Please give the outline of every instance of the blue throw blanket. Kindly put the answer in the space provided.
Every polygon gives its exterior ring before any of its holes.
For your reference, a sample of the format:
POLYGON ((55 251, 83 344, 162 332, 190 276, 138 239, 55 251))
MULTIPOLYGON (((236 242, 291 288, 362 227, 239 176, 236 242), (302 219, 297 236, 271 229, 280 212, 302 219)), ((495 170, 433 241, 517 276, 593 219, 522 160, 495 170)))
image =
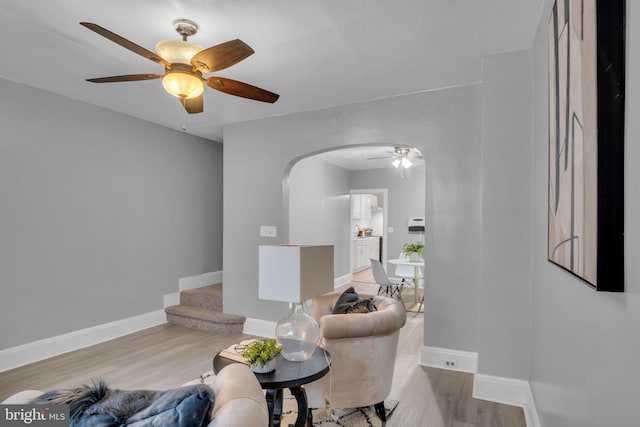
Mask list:
POLYGON ((163 391, 109 389, 103 379, 91 384, 72 389, 49 391, 35 400, 33 404, 61 403, 70 405, 70 427, 119 427, 123 426, 142 427, 173 426, 178 427, 200 427, 208 425, 210 412, 213 406, 214 396, 212 389, 205 385, 200 384, 163 391))

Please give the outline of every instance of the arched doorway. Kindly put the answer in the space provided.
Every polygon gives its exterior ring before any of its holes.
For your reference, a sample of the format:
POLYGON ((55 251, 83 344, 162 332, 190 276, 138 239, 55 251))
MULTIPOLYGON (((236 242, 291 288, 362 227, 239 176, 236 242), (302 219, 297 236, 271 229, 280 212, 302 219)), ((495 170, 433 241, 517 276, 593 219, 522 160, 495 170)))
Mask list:
MULTIPOLYGON (((424 217, 425 183, 425 172, 424 161, 412 147, 399 147, 416 154, 405 167, 393 165, 398 158, 395 154, 399 146, 377 145, 373 146, 346 146, 308 154, 292 161, 283 181, 286 242, 293 244, 334 244, 334 275, 337 286, 351 281, 355 271, 367 266, 369 255, 357 262, 358 252, 357 246, 365 240, 375 240, 378 244, 378 256, 384 262, 388 258, 397 258, 404 244, 424 239, 423 235, 408 231, 409 218, 424 217), (365 203, 356 216, 353 208, 355 196, 376 196, 376 203, 365 203), (358 236, 360 230, 364 235, 358 236)), ((392 265, 390 275, 395 270, 392 265)), ((368 242, 370 247, 376 243, 368 242)))

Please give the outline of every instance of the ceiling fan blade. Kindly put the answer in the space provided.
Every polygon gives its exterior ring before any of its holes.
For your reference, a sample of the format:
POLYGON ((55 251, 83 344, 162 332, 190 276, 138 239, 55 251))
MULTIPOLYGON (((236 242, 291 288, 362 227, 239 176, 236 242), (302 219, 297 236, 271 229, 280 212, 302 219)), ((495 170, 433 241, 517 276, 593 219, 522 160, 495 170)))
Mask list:
POLYGON ((163 75, 155 74, 135 74, 131 75, 114 76, 98 78, 86 79, 86 81, 96 83, 124 82, 131 81, 139 81, 156 79, 164 77, 163 75))
POLYGON ((161 57, 150 51, 118 35, 96 24, 87 22, 80 22, 80 24, 127 49, 137 54, 166 67, 170 67, 170 63, 161 57))
POLYGON ((367 160, 371 160, 382 159, 393 158, 397 156, 384 156, 382 157, 375 157, 367 158, 367 160))
POLYGON ((208 86, 216 90, 229 94, 254 100, 271 103, 276 102, 279 97, 279 95, 263 89, 241 82, 226 78, 218 77, 209 77, 206 81, 208 86))
POLYGON ((187 112, 187 113, 192 114, 199 113, 203 112, 203 95, 201 94, 200 96, 192 98, 181 98, 180 101, 187 112))
POLYGON ((221 70, 229 67, 241 61, 254 53, 253 49, 239 39, 236 39, 207 48, 199 52, 191 59, 191 63, 195 69, 203 73, 207 73, 221 70))

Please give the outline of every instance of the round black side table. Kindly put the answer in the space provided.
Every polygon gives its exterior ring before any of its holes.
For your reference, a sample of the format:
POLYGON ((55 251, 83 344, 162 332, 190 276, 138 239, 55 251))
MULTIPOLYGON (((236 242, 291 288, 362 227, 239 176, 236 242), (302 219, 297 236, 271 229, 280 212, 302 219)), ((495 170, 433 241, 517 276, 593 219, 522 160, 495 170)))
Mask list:
MULTIPOLYGON (((282 412, 283 389, 288 388, 297 401, 298 412, 295 427, 304 427, 308 420, 308 426, 312 425, 311 413, 308 409, 306 393, 302 385, 310 383, 326 375, 329 371, 331 359, 330 354, 318 346, 309 360, 302 362, 294 362, 284 359, 281 355, 277 356, 277 364, 275 370, 269 373, 255 375, 261 386, 266 392, 266 397, 269 409, 270 426, 280 427, 280 420, 282 412)), ((224 357, 217 353, 213 360, 213 369, 216 374, 227 365, 234 363, 241 363, 224 357)))

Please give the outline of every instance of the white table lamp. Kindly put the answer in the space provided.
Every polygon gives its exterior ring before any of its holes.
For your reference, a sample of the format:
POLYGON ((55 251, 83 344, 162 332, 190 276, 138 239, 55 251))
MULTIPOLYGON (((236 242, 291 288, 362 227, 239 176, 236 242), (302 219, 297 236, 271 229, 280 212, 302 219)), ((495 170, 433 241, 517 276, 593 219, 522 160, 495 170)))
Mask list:
POLYGON ((271 245, 259 247, 259 299, 281 301, 292 303, 290 313, 278 322, 276 328, 276 339, 284 348, 282 354, 285 359, 292 361, 301 361, 308 360, 314 352, 319 340, 319 326, 306 310, 304 302, 309 299, 330 292, 334 290, 334 264, 333 245, 271 245))

